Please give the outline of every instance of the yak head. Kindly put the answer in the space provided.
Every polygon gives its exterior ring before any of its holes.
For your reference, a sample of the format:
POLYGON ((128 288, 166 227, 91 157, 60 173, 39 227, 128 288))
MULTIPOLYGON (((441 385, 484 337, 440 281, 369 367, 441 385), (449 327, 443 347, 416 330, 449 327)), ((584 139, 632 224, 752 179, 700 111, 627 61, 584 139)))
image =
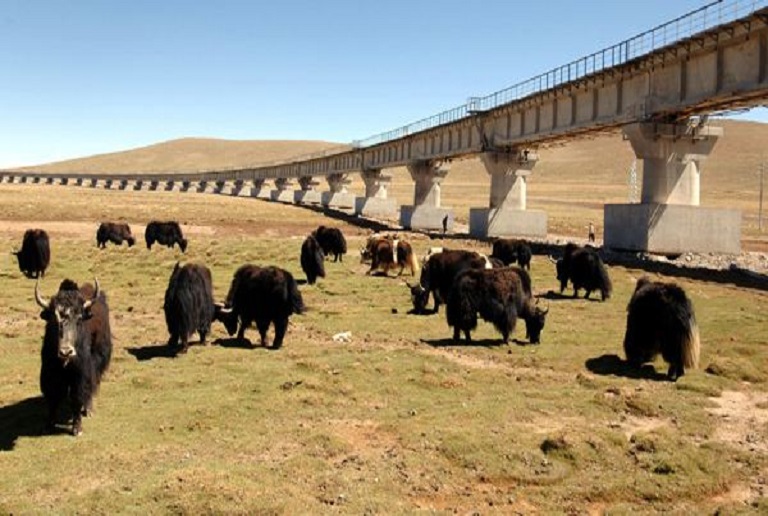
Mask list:
POLYGON ((525 318, 526 328, 526 335, 532 345, 540 343, 540 337, 544 327, 547 314, 549 310, 549 306, 544 308, 540 307, 537 300, 531 309, 529 315, 525 318))
POLYGON ((179 242, 179 246, 183 254, 185 252, 187 248, 188 242, 186 238, 181 238, 179 242))
POLYGON ((93 302, 99 297, 99 282, 95 279, 95 290, 91 299, 86 299, 75 282, 65 279, 61 284, 57 293, 47 304, 39 290, 39 281, 35 285, 35 300, 43 310, 40 315, 54 329, 57 340, 57 353, 64 366, 77 357, 76 345, 78 338, 84 330, 82 326, 83 322, 92 317, 91 308, 93 302))
POLYGON ((214 315, 213 320, 218 321, 223 323, 228 334, 230 336, 234 335, 237 330, 238 324, 238 316, 233 308, 221 303, 214 303, 214 315))
POLYGON ((126 239, 128 246, 131 247, 135 244, 135 238, 132 236, 128 236, 126 239))
POLYGON ((429 291, 423 287, 420 283, 413 284, 413 285, 406 281, 405 284, 410 289, 411 299, 413 306, 413 312, 416 314, 422 314, 426 313, 426 308, 429 297, 429 291))

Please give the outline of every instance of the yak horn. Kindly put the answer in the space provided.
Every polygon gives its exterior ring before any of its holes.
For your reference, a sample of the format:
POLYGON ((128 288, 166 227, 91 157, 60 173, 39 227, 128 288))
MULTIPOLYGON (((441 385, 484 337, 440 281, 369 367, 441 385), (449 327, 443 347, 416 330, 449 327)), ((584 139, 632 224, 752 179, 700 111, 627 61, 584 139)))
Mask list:
POLYGON ((98 297, 100 292, 100 288, 99 283, 97 278, 94 278, 95 287, 95 291, 94 294, 91 299, 86 301, 83 306, 83 310, 85 310, 91 307, 93 303, 98 297))
POLYGON ((554 259, 551 255, 547 255, 548 259, 553 263, 556 264, 557 262, 558 261, 554 259))
POLYGON ((39 291, 39 279, 35 284, 35 289, 34 291, 35 295, 35 299, 38 305, 44 309, 48 309, 48 303, 45 302, 39 291))
POLYGON ((232 313, 233 309, 232 307, 227 307, 226 304, 222 303, 214 303, 214 306, 217 311, 222 314, 228 314, 232 313))

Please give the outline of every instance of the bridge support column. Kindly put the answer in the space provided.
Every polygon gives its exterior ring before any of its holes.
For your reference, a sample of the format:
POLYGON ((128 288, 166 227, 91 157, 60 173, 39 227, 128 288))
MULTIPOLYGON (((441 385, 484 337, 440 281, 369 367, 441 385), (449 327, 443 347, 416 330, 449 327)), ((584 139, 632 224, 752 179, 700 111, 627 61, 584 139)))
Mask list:
POLYGON ((133 182, 133 187, 131 188, 135 191, 141 191, 144 185, 144 181, 140 179, 133 182))
POLYGON ((388 186, 391 182, 392 176, 382 174, 381 169, 369 169, 361 171, 361 175, 365 185, 365 197, 357 197, 355 200, 355 214, 375 218, 394 218, 397 213, 396 200, 388 198, 387 191, 388 186))
POLYGON ((75 181, 75 186, 82 186, 86 183, 85 182, 84 178, 80 177, 78 177, 75 181))
POLYGON ((685 252, 711 252, 740 253, 741 213, 737 210, 700 207, 700 164, 711 152, 718 139, 724 134, 722 128, 703 125, 638 123, 625 126, 623 130, 638 159, 643 159, 643 178, 640 204, 607 204, 604 209, 604 244, 608 248, 666 254, 677 254, 685 252))
POLYGON ((244 189, 245 181, 241 179, 238 179, 231 183, 231 187, 228 194, 232 196, 239 196, 244 189))
POLYGON ((221 194, 228 195, 231 191, 231 183, 225 180, 217 180, 214 184, 213 189, 213 193, 217 194, 221 194))
POLYGON ((275 189, 271 191, 270 195, 271 201, 294 204, 294 191, 292 188, 293 183, 291 178, 279 178, 274 181, 275 185, 275 189))
POLYGON ((521 152, 486 152, 480 155, 484 165, 491 178, 489 208, 470 208, 469 232, 472 236, 481 238, 488 237, 512 236, 545 238, 547 233, 547 214, 542 210, 527 210, 527 180, 539 157, 528 149, 521 152))
POLYGON ((415 182, 414 197, 414 205, 401 205, 400 218, 400 225, 405 228, 419 230, 453 230, 453 210, 441 207, 441 183, 450 170, 448 163, 437 163, 430 161, 416 161, 408 164, 409 173, 415 182))
POLYGON ((267 200, 271 200, 271 193, 272 189, 265 179, 254 179, 250 188, 250 196, 255 198, 267 200))
POLYGON ((322 192, 321 199, 323 206, 333 209, 346 211, 355 209, 355 196, 349 193, 347 187, 351 182, 346 174, 336 173, 326 177, 329 187, 329 191, 322 192))
POLYGON ((298 181, 300 188, 299 190, 294 191, 294 202, 297 204, 305 204, 317 205, 321 204, 321 193, 316 190, 316 188, 320 183, 311 176, 301 176, 298 181))
POLYGON ((64 177, 60 178, 58 184, 65 186, 68 185, 69 179, 70 178, 64 177))
POLYGON ((113 184, 114 180, 110 179, 106 179, 103 184, 104 189, 112 189, 113 184))
POLYGON ((151 191, 156 191, 159 189, 160 183, 159 181, 155 180, 151 180, 149 183, 148 190, 151 191))

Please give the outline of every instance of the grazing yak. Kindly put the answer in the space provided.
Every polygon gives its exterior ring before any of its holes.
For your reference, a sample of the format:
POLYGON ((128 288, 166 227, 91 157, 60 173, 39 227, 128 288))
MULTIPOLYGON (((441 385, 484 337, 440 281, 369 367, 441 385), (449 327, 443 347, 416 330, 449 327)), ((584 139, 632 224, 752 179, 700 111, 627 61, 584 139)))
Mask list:
POLYGON ((674 381, 685 373, 685 368, 698 368, 700 345, 698 328, 692 303, 682 288, 675 284, 651 281, 647 276, 637 280, 636 287, 627 307, 627 325, 623 344, 627 360, 633 367, 639 368, 642 364, 653 361, 659 353, 670 366, 667 375, 670 380, 674 381))
POLYGON ((579 288, 585 290, 585 299, 589 298, 592 291, 599 290, 603 301, 607 300, 612 292, 612 284, 606 268, 595 249, 591 247, 580 247, 570 242, 565 247, 563 258, 556 261, 556 274, 560 284, 560 293, 562 294, 570 280, 573 287, 573 297, 577 296, 579 288))
POLYGON ((183 254, 186 250, 188 242, 183 236, 181 228, 178 222, 172 221, 165 222, 153 221, 147 225, 145 232, 145 238, 147 249, 151 249, 152 245, 156 242, 171 248, 176 244, 178 244, 183 254))
POLYGON ((314 284, 319 276, 325 278, 324 260, 325 256, 323 250, 312 233, 304 241, 301 248, 300 262, 302 269, 306 275, 308 284, 314 284))
POLYGON ((28 278, 43 278, 50 263, 50 246, 48 234, 43 229, 29 229, 24 233, 21 250, 12 252, 17 258, 20 271, 28 278))
POLYGON ((437 313, 441 303, 445 303, 457 275, 467 269, 490 269, 493 265, 486 257, 475 252, 464 250, 451 250, 435 248, 431 249, 422 269, 419 283, 415 285, 407 284, 410 289, 414 313, 421 314, 428 313, 426 307, 431 293, 434 300, 434 306, 431 313, 437 313))
POLYGON ((495 239, 493 243, 491 258, 495 258, 501 261, 505 266, 513 264, 517 262, 520 267, 530 271, 530 264, 532 256, 532 252, 529 244, 523 240, 505 239, 495 239))
POLYGON ((41 357, 40 387, 48 407, 47 430, 54 430, 59 406, 64 399, 68 397, 72 418, 72 434, 76 436, 82 432, 82 416, 89 414, 92 409, 92 400, 110 363, 112 351, 112 342, 108 307, 105 293, 101 291, 97 279, 94 286, 86 284, 79 288, 75 282, 65 279, 60 285, 58 293, 46 303, 35 284, 35 300, 42 309, 40 317, 46 321, 41 357))
POLYGON ((168 286, 165 293, 164 310, 167 328, 170 335, 168 342, 169 348, 175 348, 180 341, 179 353, 186 353, 189 346, 189 336, 197 332, 200 338, 201 343, 205 344, 214 315, 214 302, 211 272, 206 266, 197 264, 186 264, 182 266, 177 262, 170 277, 168 286))
POLYGON ((377 235, 372 235, 368 240, 365 247, 361 249, 361 262, 371 259, 371 266, 369 270, 366 274, 371 274, 379 269, 383 269, 385 275, 388 275, 389 270, 399 266, 398 276, 402 275, 405 267, 408 267, 413 277, 419 272, 419 266, 411 245, 407 242, 389 235, 385 236, 377 235))
POLYGON ((270 323, 274 324, 274 337, 272 349, 281 348, 288 325, 289 317, 293 314, 302 314, 305 309, 300 291, 296 282, 290 272, 274 266, 262 267, 248 264, 240 267, 235 273, 224 305, 217 305, 215 319, 223 322, 230 336, 238 330, 238 320, 240 324, 237 339, 243 342, 246 329, 255 321, 260 337, 261 346, 266 347, 266 336, 270 323))
POLYGON ((96 237, 97 243, 97 247, 104 249, 107 242, 111 242, 117 245, 122 245, 123 241, 127 242, 129 248, 135 244, 135 240, 128 224, 124 223, 102 222, 98 228, 96 237))
POLYGON ((320 225, 311 235, 316 239, 325 255, 334 255, 334 262, 343 261, 343 255, 347 253, 347 244, 344 236, 340 229, 333 227, 327 227, 320 225))
POLYGON ((518 317, 522 317, 526 324, 526 335, 532 344, 538 344, 548 310, 540 308, 533 300, 530 275, 524 269, 517 267, 506 267, 498 269, 466 269, 457 276, 449 295, 446 310, 447 323, 454 328, 453 340, 460 341, 460 331, 464 333, 467 342, 471 342, 470 332, 477 327, 477 313, 486 321, 491 322, 502 335, 503 342, 508 343, 509 335, 513 332, 518 317))

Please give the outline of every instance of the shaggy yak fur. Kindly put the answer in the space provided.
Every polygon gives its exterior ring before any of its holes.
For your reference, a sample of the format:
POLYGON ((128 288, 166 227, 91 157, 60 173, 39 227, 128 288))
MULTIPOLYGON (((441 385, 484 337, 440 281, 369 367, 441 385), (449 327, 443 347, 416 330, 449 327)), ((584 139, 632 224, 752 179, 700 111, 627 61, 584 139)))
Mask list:
POLYGON ((422 314, 427 313, 426 307, 431 293, 434 300, 433 314, 438 312, 440 304, 446 302, 455 279, 460 272, 469 269, 487 269, 493 266, 484 256, 472 251, 443 249, 429 255, 422 269, 419 284, 413 285, 406 283, 410 289, 414 313, 422 314))
POLYGON ((12 253, 17 257, 20 271, 28 278, 43 278, 50 263, 50 246, 48 234, 43 229, 29 229, 24 233, 21 250, 12 253))
POLYGON ((692 303, 682 288, 673 283, 655 282, 644 276, 638 282, 628 305, 627 325, 624 340, 624 349, 628 362, 634 367, 638 368, 643 364, 653 361, 659 353, 669 365, 668 378, 673 381, 684 375, 686 368, 697 368, 700 351, 699 332, 692 303))
POLYGON ((523 240, 507 239, 498 239, 493 242, 493 245, 491 257, 499 259, 505 266, 513 264, 517 262, 520 267, 530 271, 530 264, 532 257, 532 252, 529 244, 523 240))
POLYGON ((560 285, 560 293, 562 294, 570 280, 573 287, 573 297, 577 297, 579 288, 585 290, 584 298, 588 299, 593 290, 600 291, 602 301, 608 300, 612 292, 612 284, 606 268, 595 249, 591 247, 580 247, 572 243, 565 245, 564 257, 556 262, 556 272, 560 285))
POLYGON ((129 225, 125 223, 102 222, 99 227, 96 235, 97 247, 105 248, 107 242, 111 242, 117 245, 121 245, 125 240, 130 248, 135 244, 135 240, 131 232, 129 225))
POLYGON ((448 325, 454 328, 453 339, 458 341, 463 330, 467 343, 471 341, 470 331, 476 328, 478 313, 486 322, 491 322, 502 335, 503 342, 508 343, 509 335, 513 332, 518 317, 523 318, 526 324, 526 334, 532 344, 539 343, 548 309, 540 309, 533 300, 530 275, 526 271, 518 267, 507 267, 499 269, 467 269, 457 276, 448 298, 446 313, 448 325))
POLYGON ((347 244, 344 236, 340 229, 333 227, 326 227, 321 225, 311 234, 317 241, 322 249, 323 253, 329 256, 334 255, 334 262, 343 261, 343 255, 347 253, 347 244))
POLYGON ((301 248, 300 262, 302 269, 307 277, 307 283, 311 285, 315 283, 318 277, 325 277, 324 261, 325 255, 323 250, 317 240, 313 235, 309 235, 304 241, 301 248))
POLYGON ((145 232, 145 238, 147 249, 151 249, 152 245, 156 242, 171 248, 176 244, 178 244, 182 252, 185 252, 189 242, 183 237, 182 231, 178 223, 174 221, 164 222, 152 221, 147 226, 145 232))
POLYGON ((389 271, 399 266, 398 276, 401 276, 406 266, 414 277, 419 271, 418 261, 410 244, 404 240, 401 240, 391 236, 386 236, 372 235, 368 240, 365 248, 361 249, 361 261, 371 260, 371 266, 369 270, 366 274, 371 274, 382 269, 387 276, 389 271))
POLYGON ((290 272, 274 266, 262 267, 248 264, 240 267, 235 273, 224 305, 216 305, 216 320, 223 322, 230 336, 238 331, 237 340, 244 341, 245 330, 255 321, 260 337, 261 346, 266 347, 266 335, 270 325, 274 323, 274 338, 272 348, 277 349, 281 347, 286 333, 290 315, 303 313, 305 309, 300 291, 296 282, 290 272))
POLYGON ((42 309, 40 316, 46 323, 41 356, 40 387, 48 407, 47 430, 54 430, 60 404, 66 397, 69 401, 72 421, 71 433, 78 436, 82 431, 82 416, 90 413, 92 409, 92 400, 110 363, 112 351, 112 342, 109 317, 109 310, 105 293, 101 291, 97 280, 94 286, 86 284, 79 288, 75 282, 65 279, 60 285, 58 293, 46 302, 35 285, 35 299, 42 309))
POLYGON ((214 302, 211 272, 206 266, 197 264, 186 264, 182 266, 177 262, 172 272, 165 295, 164 310, 167 328, 170 335, 168 342, 169 347, 174 348, 180 343, 179 353, 186 353, 189 346, 189 337, 197 331, 201 343, 205 344, 206 338, 209 333, 214 315, 214 302))

